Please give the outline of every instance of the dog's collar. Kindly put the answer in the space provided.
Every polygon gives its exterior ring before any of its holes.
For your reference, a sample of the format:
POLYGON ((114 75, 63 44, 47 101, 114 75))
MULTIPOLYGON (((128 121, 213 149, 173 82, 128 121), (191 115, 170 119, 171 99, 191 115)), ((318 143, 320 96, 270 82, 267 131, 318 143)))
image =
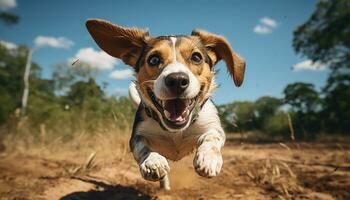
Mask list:
MULTIPOLYGON (((145 112, 147 115, 149 117, 153 119, 158 122, 158 123, 163 130, 167 131, 167 130, 161 122, 161 121, 158 116, 156 112, 151 108, 146 105, 142 100, 141 103, 141 104, 145 110, 145 112)), ((209 96, 208 98, 204 100, 204 101, 200 106, 196 106, 192 112, 192 118, 190 124, 190 125, 194 123, 198 118, 200 110, 202 109, 205 104, 209 99, 209 96)))

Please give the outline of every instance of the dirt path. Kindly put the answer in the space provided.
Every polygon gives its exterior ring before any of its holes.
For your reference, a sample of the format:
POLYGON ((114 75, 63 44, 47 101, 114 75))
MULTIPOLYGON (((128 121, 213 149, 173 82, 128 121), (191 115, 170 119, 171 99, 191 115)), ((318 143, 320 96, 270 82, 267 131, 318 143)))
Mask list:
POLYGON ((172 192, 158 191, 158 183, 146 182, 141 178, 136 164, 128 153, 120 159, 114 160, 107 156, 99 157, 98 153, 92 163, 86 164, 86 155, 77 155, 73 157, 58 156, 54 154, 44 156, 36 154, 22 153, 0 154, 0 199, 59 199, 63 200, 104 199, 110 200, 121 199, 237 199, 350 199, 350 169, 346 166, 350 166, 350 146, 340 145, 306 144, 291 145, 293 144, 244 145, 230 143, 225 146, 223 153, 224 159, 224 166, 220 176, 212 179, 201 178, 194 173, 192 166, 192 156, 175 163, 171 163, 171 174, 172 192))

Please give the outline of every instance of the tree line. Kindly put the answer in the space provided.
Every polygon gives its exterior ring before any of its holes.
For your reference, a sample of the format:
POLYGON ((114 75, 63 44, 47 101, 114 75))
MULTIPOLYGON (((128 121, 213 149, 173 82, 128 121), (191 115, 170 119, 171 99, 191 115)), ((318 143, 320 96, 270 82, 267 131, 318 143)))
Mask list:
POLYGON ((350 1, 346 0, 328 0, 318 2, 315 11, 305 23, 296 28, 294 32, 293 45, 295 52, 309 59, 313 62, 321 63, 329 67, 330 73, 325 85, 319 92, 313 84, 300 82, 288 84, 283 91, 283 97, 279 98, 264 96, 253 102, 251 101, 235 102, 228 104, 219 106, 221 119, 227 131, 248 131, 257 130, 269 134, 287 136, 292 127, 295 131, 295 137, 302 139, 309 139, 316 138, 320 133, 337 134, 346 134, 350 133, 350 29, 350 1))
POLYGON ((221 121, 227 132, 238 132, 257 131, 262 133, 269 137, 289 138, 294 131, 294 139, 317 139, 321 133, 328 134, 348 134, 350 131, 350 81, 350 77, 347 75, 332 74, 328 79, 326 85, 321 91, 316 91, 314 84, 299 82, 288 84, 283 91, 283 97, 279 98, 268 96, 261 97, 255 101, 238 101, 218 106, 221 121))
POLYGON ((41 76, 41 67, 35 63, 32 64, 32 70, 30 76, 30 91, 26 119, 21 119, 19 110, 21 106, 21 99, 23 91, 23 77, 27 54, 29 50, 26 46, 19 46, 14 49, 9 49, 5 46, 0 44, 0 91, 1 95, 0 102, 0 124, 2 132, 9 131, 16 124, 25 121, 27 128, 35 132, 44 124, 46 128, 52 132, 69 135, 74 132, 80 131, 92 133, 113 127, 123 129, 127 128, 131 124, 135 110, 132 104, 127 97, 116 97, 107 95, 105 91, 105 86, 102 86, 96 82, 96 71, 88 65, 83 63, 78 63, 73 66, 69 63, 61 63, 54 66, 53 69, 52 79, 46 79, 41 76))

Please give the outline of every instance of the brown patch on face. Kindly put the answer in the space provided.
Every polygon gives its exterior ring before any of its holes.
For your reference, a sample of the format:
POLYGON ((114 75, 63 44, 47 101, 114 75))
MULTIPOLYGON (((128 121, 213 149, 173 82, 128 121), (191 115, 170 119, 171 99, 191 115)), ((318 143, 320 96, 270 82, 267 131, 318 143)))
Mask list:
POLYGON ((158 40, 160 39, 150 39, 146 48, 149 49, 145 53, 145 55, 141 62, 142 64, 139 69, 139 73, 137 75, 137 79, 139 83, 143 83, 144 81, 155 80, 158 76, 164 67, 171 62, 173 56, 172 55, 172 48, 169 40, 164 39, 158 40), (148 60, 150 56, 155 55, 156 53, 161 59, 161 64, 157 66, 153 66, 149 65, 148 60))
POLYGON ((199 39, 195 37, 182 37, 178 39, 176 48, 177 52, 177 61, 182 63, 191 70, 190 71, 196 76, 201 86, 201 90, 199 98, 199 102, 203 102, 209 90, 214 74, 211 68, 211 61, 208 55, 206 50, 199 39), (201 62, 194 62, 192 59, 193 54, 199 54, 201 58, 201 62))
MULTIPOLYGON (((143 94, 147 94, 147 89, 153 89, 153 83, 157 78, 164 68, 174 59, 173 56, 172 44, 170 40, 166 37, 159 38, 151 38, 147 41, 147 45, 145 48, 144 54, 139 62, 140 63, 139 70, 137 74, 137 80, 141 87, 143 94), (156 66, 151 66, 148 62, 149 58, 154 55, 158 55, 161 60, 160 64, 156 66)), ((147 95, 145 95, 146 98, 151 98, 147 95)))

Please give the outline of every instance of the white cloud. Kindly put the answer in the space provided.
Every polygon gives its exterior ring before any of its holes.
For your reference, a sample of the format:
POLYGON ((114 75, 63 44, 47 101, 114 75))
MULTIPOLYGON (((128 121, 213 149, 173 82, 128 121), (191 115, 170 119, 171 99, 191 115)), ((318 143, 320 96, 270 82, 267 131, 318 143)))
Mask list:
POLYGON ((260 34, 268 34, 272 33, 274 29, 276 29, 278 25, 277 21, 271 18, 267 17, 260 18, 260 23, 255 26, 253 30, 255 33, 260 34))
POLYGON ((275 28, 277 27, 277 23, 276 20, 272 19, 268 17, 264 17, 260 19, 260 22, 265 25, 270 27, 275 28))
POLYGON ((74 42, 64 37, 55 37, 43 36, 39 36, 35 38, 34 42, 36 47, 40 47, 49 46, 55 48, 61 48, 68 49, 75 44, 74 43, 74 42))
POLYGON ((7 49, 12 50, 16 49, 17 47, 17 45, 13 43, 5 41, 0 40, 0 44, 6 47, 7 49))
POLYGON ((300 62, 294 65, 293 64, 292 70, 295 71, 301 71, 305 70, 318 71, 325 70, 326 68, 327 67, 323 64, 318 62, 313 62, 310 60, 307 60, 300 62))
POLYGON ((129 69, 124 69, 126 70, 118 70, 112 71, 109 77, 113 79, 125 79, 129 78, 133 76, 133 71, 129 69))
POLYGON ((97 51, 90 47, 86 48, 83 48, 78 51, 75 55, 75 56, 69 59, 68 62, 72 63, 77 60, 79 59, 79 61, 89 64, 92 68, 94 68, 102 70, 108 70, 113 69, 113 66, 117 64, 117 59, 114 58, 106 53, 102 51, 97 51))
POLYGON ((253 31, 258 34, 268 34, 272 32, 272 30, 266 26, 258 24, 258 25, 255 26, 253 31))
POLYGON ((0 0, 0 9, 5 10, 16 7, 17 5, 16 0, 0 0))

